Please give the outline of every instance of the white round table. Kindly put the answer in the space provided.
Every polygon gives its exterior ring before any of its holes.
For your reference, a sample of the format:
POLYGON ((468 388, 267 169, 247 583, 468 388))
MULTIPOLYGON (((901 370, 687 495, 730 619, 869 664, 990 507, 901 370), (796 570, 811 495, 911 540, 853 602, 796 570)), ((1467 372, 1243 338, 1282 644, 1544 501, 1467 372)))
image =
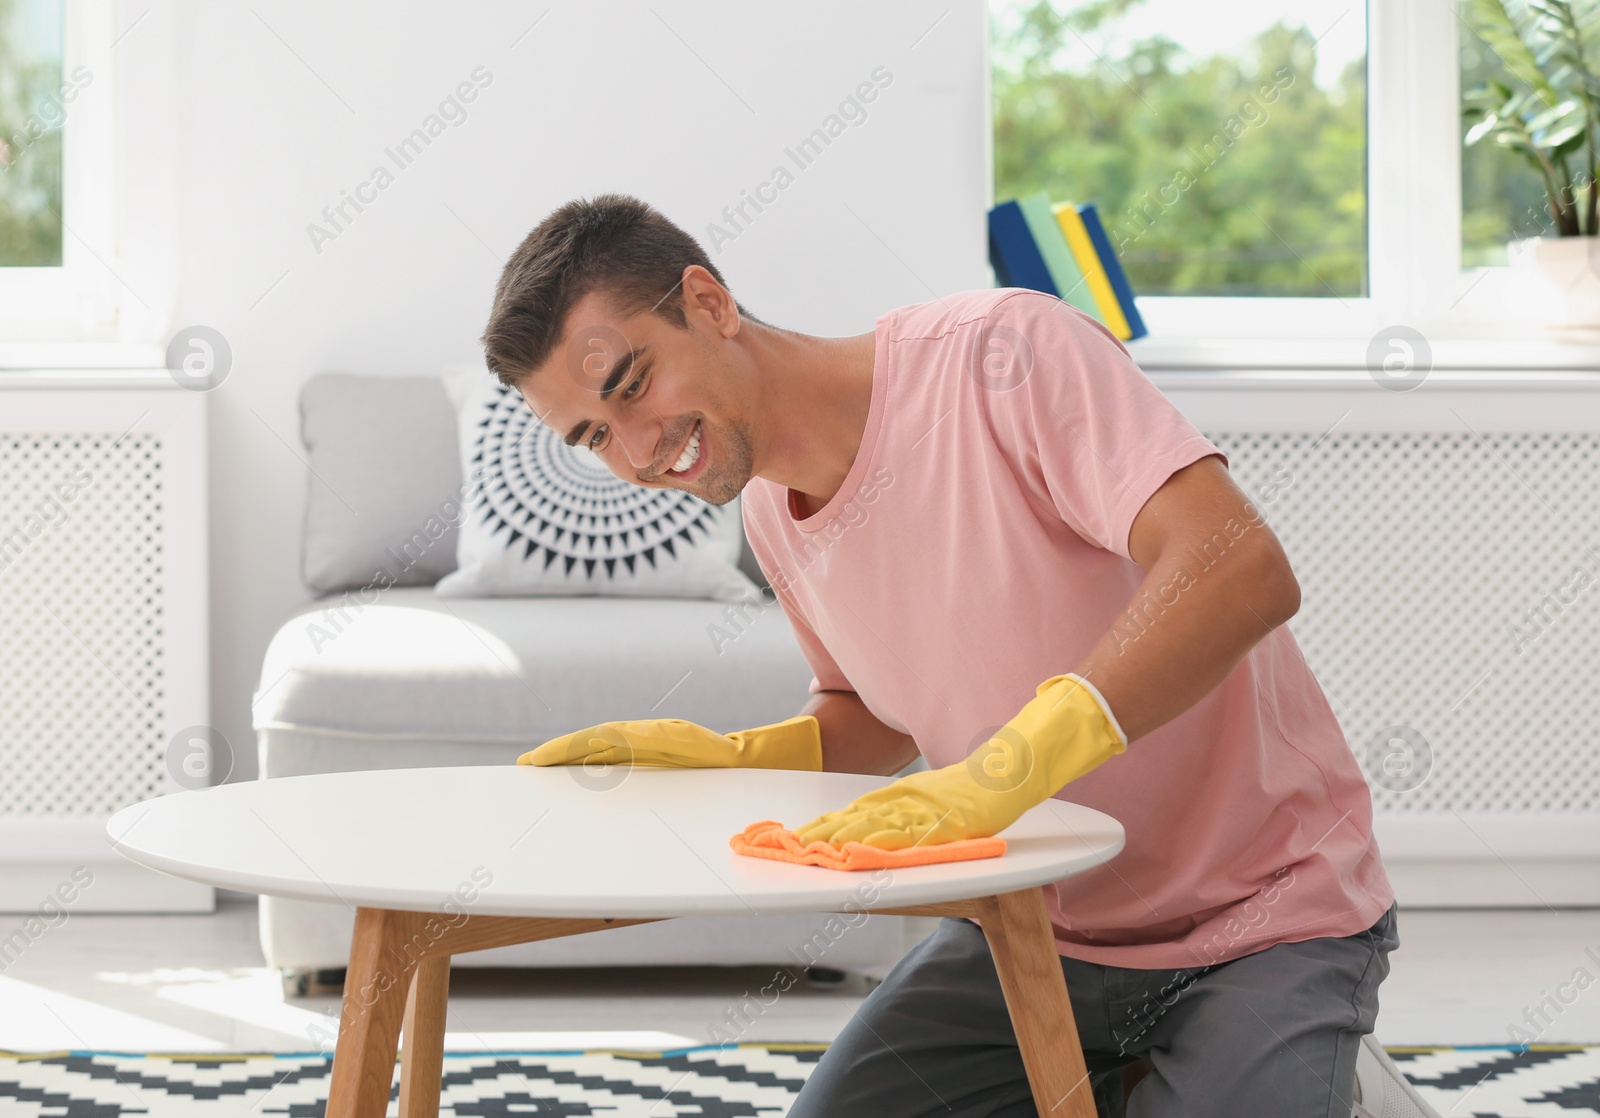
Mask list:
POLYGON ((729 837, 763 818, 794 827, 890 781, 886 777, 776 770, 493 766, 366 771, 282 778, 179 793, 127 807, 106 825, 116 849, 139 864, 218 887, 345 904, 357 913, 326 1118, 380 1116, 386 1109, 402 1029, 400 1113, 406 1118, 437 1114, 450 954, 686 915, 852 912, 971 916, 989 939, 1039 1110, 1063 1118, 1094 1118, 1095 1111, 1040 886, 1103 864, 1123 848, 1121 824, 1100 812, 1055 799, 1036 807, 1005 832, 1006 855, 976 861, 851 873, 740 856, 729 848, 729 837))

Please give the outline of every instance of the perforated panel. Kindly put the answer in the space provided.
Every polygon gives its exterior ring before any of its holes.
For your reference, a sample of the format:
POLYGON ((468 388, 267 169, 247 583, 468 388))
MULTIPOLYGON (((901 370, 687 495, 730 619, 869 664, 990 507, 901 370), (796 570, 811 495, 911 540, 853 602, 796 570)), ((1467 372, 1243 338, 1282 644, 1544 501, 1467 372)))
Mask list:
POLYGON ((5 629, 0 651, 0 813, 14 815, 94 816, 106 814, 164 789, 163 560, 162 442, 156 435, 0 433, 0 615, 5 629))
POLYGON ((1342 433, 1330 435, 1209 434, 1229 458, 1234 478, 1259 505, 1285 545, 1302 587, 1303 608, 1290 624, 1372 784, 1375 810, 1386 812, 1600 812, 1600 604, 1600 438, 1592 434, 1463 434, 1342 433))

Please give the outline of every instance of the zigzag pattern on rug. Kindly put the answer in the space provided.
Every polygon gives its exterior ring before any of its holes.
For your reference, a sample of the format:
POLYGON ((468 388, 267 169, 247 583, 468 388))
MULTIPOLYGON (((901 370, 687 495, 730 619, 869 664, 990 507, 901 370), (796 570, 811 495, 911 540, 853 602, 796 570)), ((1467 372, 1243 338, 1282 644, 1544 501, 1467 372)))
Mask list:
MULTIPOLYGON (((532 1113, 569 1118, 661 1118, 668 1115, 695 1115, 701 1118, 775 1118, 784 1114, 827 1046, 819 1044, 747 1044, 653 1052, 606 1051, 445 1054, 441 1114, 465 1118, 505 1118, 532 1113)), ((241 1113, 318 1118, 323 1114, 331 1061, 321 1054, 143 1054, 68 1052, 26 1054, 0 1052, 0 1113, 25 1115, 92 1114, 99 1118, 154 1114, 166 1118, 212 1118, 241 1113)), ((1386 1049, 1429 1104, 1442 1113, 1480 1118, 1600 1118, 1600 1045, 1473 1046, 1386 1049)))

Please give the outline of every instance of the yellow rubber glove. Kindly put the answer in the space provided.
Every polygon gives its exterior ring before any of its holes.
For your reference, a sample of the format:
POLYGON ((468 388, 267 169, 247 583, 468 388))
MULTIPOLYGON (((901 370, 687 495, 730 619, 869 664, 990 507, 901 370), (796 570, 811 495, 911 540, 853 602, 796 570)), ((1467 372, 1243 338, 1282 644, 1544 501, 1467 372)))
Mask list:
POLYGON ((518 764, 545 766, 569 764, 627 764, 655 767, 719 768, 736 767, 821 771, 822 759, 820 729, 815 717, 803 714, 778 723, 725 735, 681 719, 665 719, 607 722, 552 739, 519 757, 518 764))
POLYGON ((839 848, 850 841, 889 850, 996 835, 1073 780, 1126 749, 1127 741, 1099 692, 1079 676, 1071 673, 1046 680, 1019 713, 965 760, 943 768, 911 774, 795 829, 800 842, 825 841, 839 848))

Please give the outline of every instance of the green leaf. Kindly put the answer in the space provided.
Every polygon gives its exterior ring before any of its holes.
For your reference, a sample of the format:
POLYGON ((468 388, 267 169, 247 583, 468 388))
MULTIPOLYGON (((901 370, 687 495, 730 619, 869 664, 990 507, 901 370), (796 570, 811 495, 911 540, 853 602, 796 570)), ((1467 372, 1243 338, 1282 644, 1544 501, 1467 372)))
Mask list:
POLYGON ((1584 147, 1586 136, 1584 124, 1580 121, 1562 129, 1546 133, 1535 133, 1534 142, 1538 147, 1547 151, 1554 157, 1572 154, 1584 147))
POLYGON ((1580 103, 1569 98, 1552 107, 1543 110, 1531 116, 1527 121, 1528 129, 1535 131, 1548 128, 1569 118, 1577 118, 1581 123, 1582 111, 1580 103))
POLYGON ((1506 72, 1527 88, 1534 91, 1542 102, 1554 105, 1560 97, 1551 86, 1536 58, 1537 32, 1532 21, 1520 20, 1512 15, 1504 0, 1467 0, 1467 25, 1499 59, 1506 72))

